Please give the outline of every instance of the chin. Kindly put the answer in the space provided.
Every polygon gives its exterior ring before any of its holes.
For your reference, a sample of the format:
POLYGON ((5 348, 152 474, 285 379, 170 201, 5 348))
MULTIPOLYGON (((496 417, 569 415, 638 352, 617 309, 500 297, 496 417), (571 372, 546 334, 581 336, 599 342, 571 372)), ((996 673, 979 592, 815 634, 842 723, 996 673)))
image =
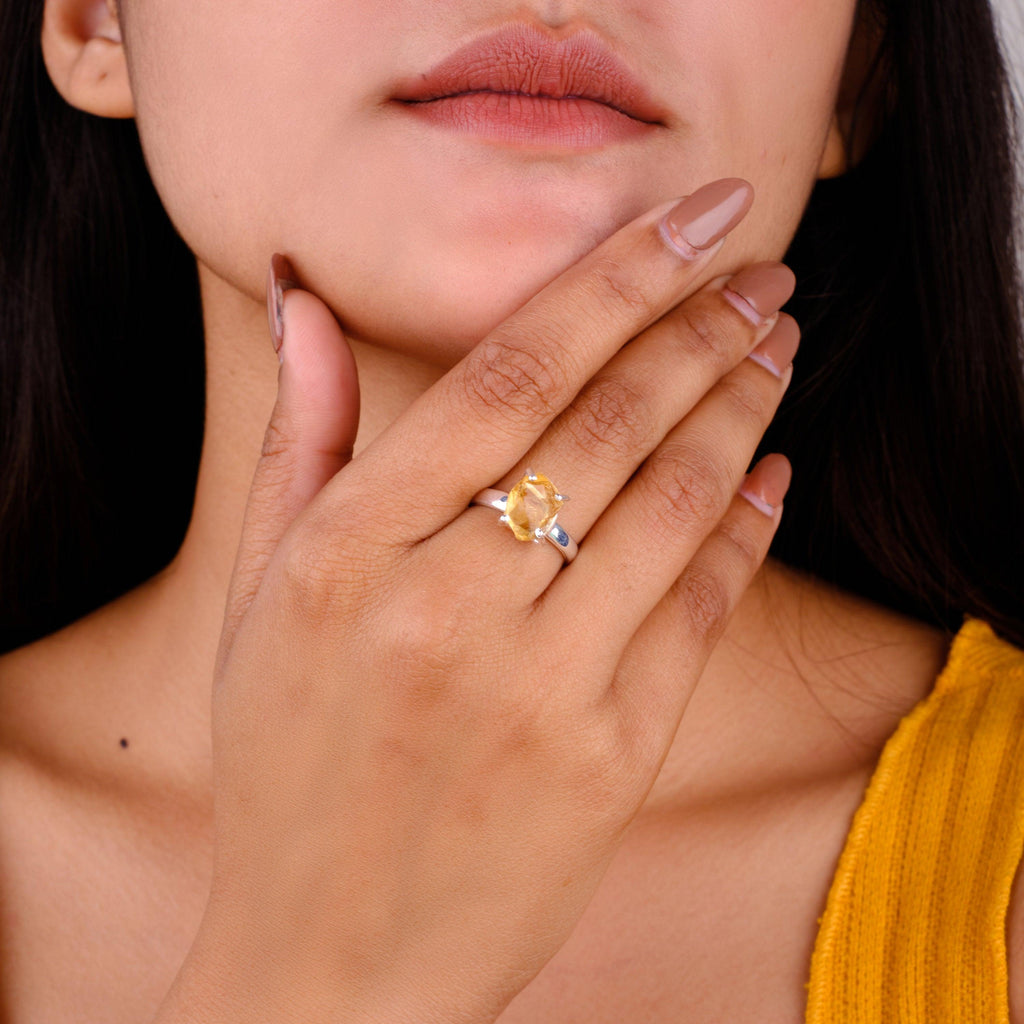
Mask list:
POLYGON ((525 274, 521 270, 514 278, 495 279, 481 273, 467 276, 452 272, 444 282, 432 281, 428 284, 409 280, 376 293, 357 303, 343 301, 340 308, 324 295, 351 339, 406 354, 443 368, 453 366, 489 333, 524 305, 560 271, 525 274))
POLYGON ((412 230, 400 249, 366 253, 342 268, 309 283, 333 309, 350 338, 402 352, 443 367, 451 366, 545 287, 604 240, 647 208, 646 200, 639 201, 636 209, 616 214, 605 212, 600 219, 563 209, 555 225, 551 217, 509 216, 508 208, 450 225, 443 235, 436 223, 424 230, 422 223, 412 230), (347 281, 346 294, 334 294, 329 282, 347 281))

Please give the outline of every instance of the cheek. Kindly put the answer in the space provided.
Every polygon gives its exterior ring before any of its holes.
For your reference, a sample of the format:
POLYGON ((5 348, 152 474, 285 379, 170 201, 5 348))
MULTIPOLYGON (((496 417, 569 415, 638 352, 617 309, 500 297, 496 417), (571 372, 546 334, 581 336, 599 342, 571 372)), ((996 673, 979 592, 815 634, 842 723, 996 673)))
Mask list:
POLYGON ((354 3, 296 3, 273 0, 130 0, 135 6, 127 21, 129 65, 139 131, 149 171, 173 222, 199 257, 217 263, 217 252, 238 241, 238 226, 258 227, 273 208, 275 197, 288 195, 303 164, 312 159, 328 133, 341 143, 359 128, 347 116, 360 87, 357 54, 365 53, 366 15, 358 13, 354 3))
POLYGON ((648 208, 716 177, 738 175, 753 181, 759 200, 707 278, 754 260, 781 257, 798 222, 814 179, 848 38, 853 0, 643 0, 599 27, 622 42, 678 113, 678 124, 648 145, 540 161, 446 139, 421 139, 398 126, 386 100, 396 76, 424 66, 482 27, 457 6, 437 0, 131 0, 125 33, 139 130, 150 172, 173 223, 198 258, 231 285, 261 303, 267 260, 274 249, 288 253, 305 283, 326 300, 353 336, 408 350, 442 363, 450 362, 603 237, 648 208))
MULTIPOLYGON (((529 192, 506 165, 475 177, 474 196, 485 201, 467 200, 457 158, 420 153, 388 129, 390 85, 398 73, 426 64, 420 53, 444 53, 466 27, 445 25, 446 4, 415 2, 367 4, 360 0, 135 0, 126 24, 126 45, 138 128, 148 168, 170 219, 195 255, 220 277, 260 303, 270 252, 287 251, 305 283, 328 301, 352 335, 413 348, 429 336, 424 353, 449 362, 485 331, 503 308, 510 312, 566 261, 556 245, 547 256, 525 251, 519 237, 511 263, 522 273, 524 255, 532 268, 496 307, 494 257, 518 220, 531 218, 529 192), (467 295, 489 296, 490 308, 466 300, 467 295), (482 260, 474 239, 490 251, 482 260)), ((567 204, 566 219, 579 227, 567 204)), ((505 269, 505 284, 518 275, 505 269)))
POLYGON ((726 166, 752 181, 758 193, 754 208, 735 234, 734 255, 752 259, 781 258, 796 230, 818 170, 838 92, 857 0, 731 0, 721 3, 679 0, 670 44, 687 62, 681 77, 685 110, 691 112, 695 144, 718 152, 726 166))

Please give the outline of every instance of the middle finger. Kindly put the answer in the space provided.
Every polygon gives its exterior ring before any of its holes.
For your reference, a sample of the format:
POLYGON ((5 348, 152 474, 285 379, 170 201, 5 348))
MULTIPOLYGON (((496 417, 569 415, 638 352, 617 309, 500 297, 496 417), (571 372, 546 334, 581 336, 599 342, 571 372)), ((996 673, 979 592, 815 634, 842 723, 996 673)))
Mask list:
MULTIPOLYGON (((558 514, 558 522, 579 542, 637 468, 721 377, 764 342, 767 349, 799 331, 793 319, 776 311, 792 296, 796 277, 783 263, 766 262, 750 265, 734 275, 715 279, 640 335, 607 363, 531 448, 525 457, 495 488, 506 493, 530 470, 543 474, 571 499, 558 514)), ((554 549, 547 560, 525 551, 523 557, 534 561, 542 587, 550 578, 550 568, 557 568, 562 558, 554 549)), ((463 529, 474 532, 484 511, 465 517, 463 529)), ((494 537, 494 543, 510 544, 513 537, 494 537)))

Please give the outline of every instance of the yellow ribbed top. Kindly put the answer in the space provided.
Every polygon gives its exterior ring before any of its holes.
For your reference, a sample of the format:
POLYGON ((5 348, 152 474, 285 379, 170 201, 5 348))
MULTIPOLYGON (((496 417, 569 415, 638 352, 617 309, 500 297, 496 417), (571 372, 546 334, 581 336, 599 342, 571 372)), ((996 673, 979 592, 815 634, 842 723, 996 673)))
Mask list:
POLYGON ((1009 1024, 1005 923, 1011 886, 1024 849, 1024 652, 999 638, 985 621, 966 615, 933 690, 902 721, 885 746, 860 807, 856 813, 829 892, 813 954, 808 985, 807 1024, 1009 1024))

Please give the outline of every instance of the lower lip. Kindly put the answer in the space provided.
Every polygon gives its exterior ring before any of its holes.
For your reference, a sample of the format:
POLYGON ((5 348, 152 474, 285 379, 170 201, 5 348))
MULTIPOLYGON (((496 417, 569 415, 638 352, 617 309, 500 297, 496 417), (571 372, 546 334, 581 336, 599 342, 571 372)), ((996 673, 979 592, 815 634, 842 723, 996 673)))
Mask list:
POLYGON ((484 91, 480 91, 420 102, 403 101, 403 105, 416 117, 446 129, 508 142, 574 148, 589 148, 648 137, 657 125, 637 120, 597 101, 569 97, 561 99, 484 91))

